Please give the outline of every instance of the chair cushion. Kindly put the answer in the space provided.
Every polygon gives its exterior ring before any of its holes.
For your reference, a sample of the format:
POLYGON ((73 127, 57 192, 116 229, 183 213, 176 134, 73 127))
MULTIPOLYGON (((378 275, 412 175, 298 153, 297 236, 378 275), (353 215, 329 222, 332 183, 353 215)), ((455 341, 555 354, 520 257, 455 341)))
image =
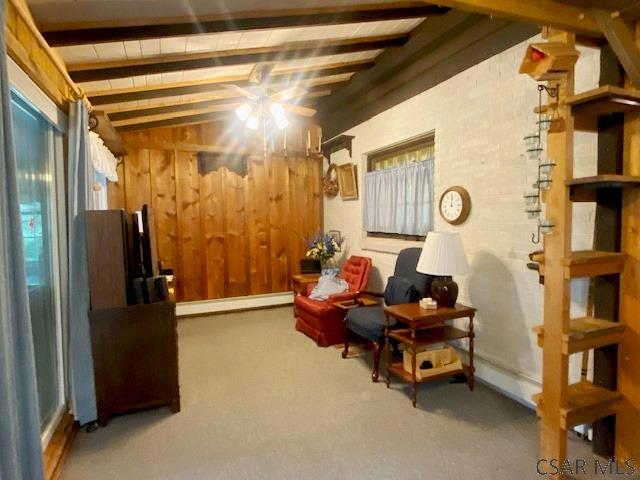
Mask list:
POLYGON ((405 278, 397 276, 391 276, 388 280, 384 295, 385 303, 388 305, 393 305, 405 303, 412 303, 418 301, 420 296, 419 293, 411 282, 405 278))
POLYGON ((355 291, 360 290, 366 287, 370 271, 371 263, 371 259, 367 257, 351 256, 344 264, 339 275, 339 278, 344 279, 349 285, 349 291, 355 291))
MULTIPOLYGON (((384 337, 385 317, 383 308, 379 305, 353 308, 348 311, 346 317, 346 325, 349 330, 366 339, 373 342, 384 343, 384 337)), ((396 320, 390 319, 390 326, 396 325, 396 320)))

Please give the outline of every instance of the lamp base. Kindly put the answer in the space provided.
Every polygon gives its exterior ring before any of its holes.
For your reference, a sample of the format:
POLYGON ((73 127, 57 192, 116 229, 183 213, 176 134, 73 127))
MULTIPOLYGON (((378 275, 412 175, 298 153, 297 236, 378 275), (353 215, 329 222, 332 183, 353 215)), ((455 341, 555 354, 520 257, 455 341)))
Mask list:
POLYGON ((444 307, 453 308, 456 303, 458 295, 458 285, 454 282, 450 276, 444 276, 442 277, 438 277, 433 280, 431 284, 431 297, 438 302, 438 307, 444 307))

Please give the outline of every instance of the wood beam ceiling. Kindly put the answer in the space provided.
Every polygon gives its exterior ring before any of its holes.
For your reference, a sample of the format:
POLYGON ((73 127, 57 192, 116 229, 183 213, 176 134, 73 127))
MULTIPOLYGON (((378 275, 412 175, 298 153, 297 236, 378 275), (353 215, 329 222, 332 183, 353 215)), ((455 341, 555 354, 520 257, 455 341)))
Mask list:
POLYGON ((461 72, 535 35, 539 30, 535 25, 516 23, 503 19, 490 19, 485 16, 453 10, 430 25, 426 22, 417 27, 412 33, 410 41, 399 52, 384 52, 376 60, 376 64, 372 69, 355 74, 347 85, 319 102, 318 114, 322 121, 324 132, 328 138, 341 133, 396 105, 425 91, 461 72))
POLYGON ((519 0, 437 0, 437 4, 463 11, 499 17, 507 17, 513 20, 537 24, 544 26, 550 26, 560 29, 582 34, 601 36, 601 32, 596 22, 589 14, 589 10, 573 5, 563 4, 558 1, 550 0, 525 1, 519 0))
POLYGON ((401 46, 407 42, 409 35, 401 34, 322 42, 293 42, 272 47, 254 48, 213 52, 202 54, 170 55, 132 60, 84 64, 69 65, 69 73, 74 82, 84 82, 122 78, 144 75, 207 68, 221 66, 236 65, 266 62, 276 62, 323 56, 383 49, 401 46))
POLYGON ((220 112, 206 113, 167 119, 150 121, 133 124, 117 127, 116 130, 120 133, 161 127, 186 125, 232 119, 235 117, 233 112, 226 111, 224 112, 220 112))
POLYGON ((612 16, 611 12, 595 8, 591 10, 591 14, 598 24, 610 45, 631 81, 638 88, 640 88, 640 51, 635 41, 635 35, 620 16, 612 16))
MULTIPOLYGON (((158 115, 166 115, 174 113, 181 113, 186 111, 223 108, 232 105, 236 105, 246 101, 241 97, 231 97, 210 100, 187 102, 181 102, 153 107, 141 108, 137 108, 126 110, 115 111, 107 114, 112 122, 119 122, 127 120, 137 119, 158 115)), ((332 92, 327 88, 320 89, 315 89, 302 98, 301 105, 306 105, 310 104, 312 99, 328 95, 332 92)))
POLYGON ((419 4, 363 5, 351 10, 343 6, 312 9, 302 9, 274 12, 230 14, 223 17, 211 17, 197 20, 191 19, 178 19, 160 24, 137 25, 135 29, 130 25, 93 26, 89 24, 78 24, 74 27, 66 28, 43 25, 43 35, 51 47, 124 41, 221 32, 326 25, 333 25, 426 17, 445 14, 450 9, 434 5, 419 4))
MULTIPOLYGON (((105 105, 116 103, 167 97, 171 97, 218 91, 226 84, 232 83, 241 86, 252 86, 247 77, 223 77, 218 79, 196 82, 181 82, 177 84, 157 85, 150 87, 129 88, 116 90, 107 90, 100 92, 87 92, 87 96, 93 105, 105 105)), ((266 79, 265 83, 272 82, 276 85, 286 86, 291 83, 304 82, 318 78, 318 85, 326 85, 333 82, 325 82, 320 78, 356 72, 370 68, 375 64, 372 60, 361 62, 342 62, 321 67, 293 69, 276 72, 266 79)))

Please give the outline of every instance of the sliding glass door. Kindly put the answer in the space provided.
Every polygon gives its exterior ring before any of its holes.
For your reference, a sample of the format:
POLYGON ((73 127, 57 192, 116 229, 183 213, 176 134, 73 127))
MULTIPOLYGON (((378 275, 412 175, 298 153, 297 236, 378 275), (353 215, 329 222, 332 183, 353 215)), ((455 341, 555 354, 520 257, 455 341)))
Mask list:
POLYGON ((12 97, 12 110, 18 171, 18 182, 22 224, 23 244, 28 287, 35 357, 41 426, 43 433, 56 417, 64 403, 62 365, 62 347, 60 325, 60 277, 58 271, 58 220, 56 208, 55 142, 57 133, 48 121, 24 99, 14 93, 12 97))

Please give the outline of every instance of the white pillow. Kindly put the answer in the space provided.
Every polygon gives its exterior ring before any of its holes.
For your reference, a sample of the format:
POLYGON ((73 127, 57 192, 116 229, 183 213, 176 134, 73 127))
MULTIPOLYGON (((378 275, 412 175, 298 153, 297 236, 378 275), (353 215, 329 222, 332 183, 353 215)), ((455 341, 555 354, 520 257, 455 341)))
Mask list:
POLYGON ((325 300, 329 298, 329 296, 347 291, 349 287, 347 282, 332 275, 322 275, 317 284, 309 296, 309 298, 317 300, 325 300))

